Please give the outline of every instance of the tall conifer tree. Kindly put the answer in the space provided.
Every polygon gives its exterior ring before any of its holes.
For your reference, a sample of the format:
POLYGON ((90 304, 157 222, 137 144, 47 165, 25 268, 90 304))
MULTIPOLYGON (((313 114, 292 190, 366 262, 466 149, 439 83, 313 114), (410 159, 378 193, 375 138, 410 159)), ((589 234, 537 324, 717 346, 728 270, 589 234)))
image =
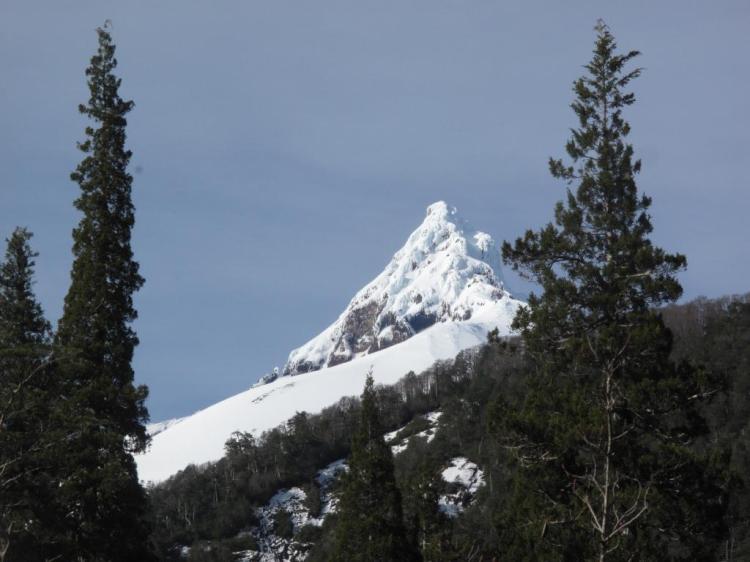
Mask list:
POLYGON ((352 439, 352 450, 349 462, 349 469, 344 478, 344 486, 339 506, 338 519, 335 535, 336 543, 334 560, 340 562, 412 561, 418 559, 407 539, 404 525, 400 492, 396 485, 392 454, 389 446, 385 443, 378 411, 377 399, 372 377, 368 376, 361 400, 361 411, 358 424, 352 439))
POLYGON ((447 518, 440 510, 439 503, 442 479, 426 462, 417 467, 409 480, 404 487, 404 494, 405 518, 411 539, 418 549, 424 562, 433 562, 449 559, 451 555, 450 542, 450 537, 447 518))
POLYGON ((599 22, 593 57, 584 76, 574 83, 575 101, 571 105, 579 120, 566 147, 571 163, 550 160, 551 175, 577 186, 555 207, 554 222, 503 247, 504 261, 543 287, 542 296, 532 295, 513 321, 535 366, 528 396, 520 409, 499 403, 495 415, 498 435, 520 461, 515 498, 502 521, 510 546, 507 554, 514 559, 613 560, 712 559, 712 543, 722 532, 723 495, 720 474, 711 473, 713 465, 695 453, 692 444, 708 430, 697 406, 714 389, 703 374, 670 361, 671 336, 656 308, 680 297, 681 287, 674 275, 687 264, 683 255, 666 253, 651 243, 650 198, 638 193, 635 178, 641 167, 626 139, 631 129, 621 113, 636 100, 626 89, 641 70, 626 68, 639 52, 618 53, 614 39, 607 26, 599 22))
POLYGON ((73 262, 70 287, 66 297, 55 343, 70 358, 63 363, 61 370, 66 393, 63 423, 69 423, 64 476, 60 483, 59 502, 68 530, 67 541, 77 560, 148 560, 145 492, 139 484, 132 454, 143 450, 147 442, 145 427, 147 413, 144 403, 148 391, 144 386, 135 387, 131 362, 138 339, 131 325, 137 316, 132 296, 144 284, 131 249, 131 233, 134 223, 134 209, 131 199, 132 176, 126 171, 132 153, 125 148, 127 116, 134 103, 119 96, 120 79, 113 73, 117 65, 114 45, 106 26, 98 30, 98 49, 86 71, 90 95, 89 103, 79 106, 80 112, 95 123, 85 129, 86 140, 78 145, 85 156, 70 177, 80 186, 81 193, 74 206, 84 215, 73 233, 73 262))
POLYGON ((37 255, 30 247, 31 232, 18 227, 7 241, 5 260, 0 266, 0 560, 31 560, 43 540, 40 516, 47 509, 43 455, 49 444, 47 440, 50 392, 49 359, 51 338, 50 327, 33 292, 34 259, 37 255))

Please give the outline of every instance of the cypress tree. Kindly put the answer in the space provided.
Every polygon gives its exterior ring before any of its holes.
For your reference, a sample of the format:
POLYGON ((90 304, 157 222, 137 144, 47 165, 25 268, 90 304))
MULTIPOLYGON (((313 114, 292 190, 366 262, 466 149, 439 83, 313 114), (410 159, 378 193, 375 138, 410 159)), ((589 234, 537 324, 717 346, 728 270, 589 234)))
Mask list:
POLYGON ((29 241, 33 234, 23 228, 17 228, 7 242, 5 260, 0 267, 0 560, 33 559, 33 553, 43 541, 40 517, 46 508, 42 457, 47 445, 45 441, 48 421, 49 383, 50 326, 33 292, 34 258, 38 255, 31 249, 29 241))
POLYGON ((340 500, 335 533, 335 560, 342 562, 409 561, 418 559, 407 539, 403 518, 401 496, 395 480, 392 454, 389 446, 385 443, 378 410, 377 400, 372 377, 368 376, 361 400, 361 410, 358 424, 352 439, 352 450, 340 500))
POLYGON ((679 298, 682 288, 674 275, 686 266, 685 256, 667 253, 651 243, 650 198, 639 193, 634 179, 642 167, 627 139, 630 129, 621 112, 636 101, 633 93, 625 90, 641 69, 626 69, 639 52, 618 53, 614 38, 605 24, 599 21, 593 57, 584 75, 574 83, 575 102, 571 105, 579 121, 566 147, 571 163, 550 159, 551 174, 569 184, 565 201, 556 205, 553 223, 502 246, 504 261, 543 288, 542 296, 532 295, 513 321, 535 368, 524 403, 518 408, 499 401, 493 422, 498 436, 519 461, 514 499, 499 522, 509 545, 507 554, 515 559, 618 560, 713 559, 716 539, 723 534, 724 492, 721 488, 723 458, 702 458, 693 446, 708 430, 698 408, 716 387, 704 373, 670 361, 671 336, 656 308, 679 298))
POLYGON ((139 484, 133 453, 144 450, 147 443, 145 401, 147 388, 135 385, 131 362, 138 339, 131 325, 137 316, 132 297, 144 282, 131 249, 131 233, 134 223, 134 209, 131 199, 132 176, 126 171, 132 153, 125 148, 127 122, 125 117, 134 104, 121 98, 118 91, 122 81, 113 73, 117 65, 114 45, 106 26, 98 29, 98 49, 86 71, 90 95, 89 102, 78 109, 95 124, 85 129, 86 139, 78 146, 85 156, 70 177, 80 186, 80 195, 74 204, 83 216, 73 232, 73 262, 70 285, 54 344, 69 357, 60 366, 66 395, 60 421, 68 430, 63 472, 58 497, 59 507, 67 529, 65 540, 76 560, 148 560, 148 526, 144 523, 148 499, 139 484))

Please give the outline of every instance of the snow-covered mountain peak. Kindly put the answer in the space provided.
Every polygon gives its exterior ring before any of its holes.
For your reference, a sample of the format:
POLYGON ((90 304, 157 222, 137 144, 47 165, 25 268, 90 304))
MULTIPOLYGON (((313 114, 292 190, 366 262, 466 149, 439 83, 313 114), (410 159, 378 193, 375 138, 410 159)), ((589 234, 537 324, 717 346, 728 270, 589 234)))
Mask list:
POLYGON ((499 253, 491 236, 476 230, 458 215, 458 211, 441 200, 429 206, 423 221, 394 256, 381 274, 359 291, 336 321, 319 335, 291 353, 284 369, 284 375, 293 375, 339 364, 401 342, 437 322, 475 320, 505 316, 495 307, 501 300, 510 296, 503 288, 499 253))
MULTIPOLYGON (((458 258, 464 256, 478 260, 490 266, 496 278, 497 285, 502 286, 500 255, 491 236, 475 229, 459 215, 456 207, 450 207, 443 201, 439 201, 427 207, 426 216, 422 223, 410 236, 403 248, 395 254, 387 269, 397 264, 411 266, 436 258, 445 253, 458 258), (411 263, 406 263, 406 257, 411 258, 411 263)), ((443 264, 447 266, 463 265, 443 259, 443 264)))

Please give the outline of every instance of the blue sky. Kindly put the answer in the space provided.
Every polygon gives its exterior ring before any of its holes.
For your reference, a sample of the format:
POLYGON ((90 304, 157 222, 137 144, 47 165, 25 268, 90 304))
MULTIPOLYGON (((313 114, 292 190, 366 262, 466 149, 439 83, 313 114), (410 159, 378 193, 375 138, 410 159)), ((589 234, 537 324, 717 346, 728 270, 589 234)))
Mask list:
MULTIPOLYGON (((95 27, 111 18, 123 82, 121 93, 137 103, 128 124, 137 218, 133 245, 147 283, 135 300, 141 316, 135 325, 141 339, 135 362, 138 380, 151 388, 149 406, 154 420, 184 415, 244 389, 335 318, 356 290, 378 273, 421 220, 427 204, 442 198, 500 241, 547 222, 564 188, 547 174, 547 157, 560 155, 573 124, 571 84, 590 57, 595 19, 605 18, 623 49, 641 49, 644 74, 633 86, 639 100, 627 115, 633 127, 631 138, 644 166, 638 185, 653 198, 654 239, 669 250, 687 253, 690 268, 681 277, 688 298, 750 291, 748 155, 750 151, 750 5, 745 1, 582 2, 334 1, 72 1, 4 0, 0 7, 0 234, 5 238, 17 224, 36 232, 38 294, 51 320, 59 318, 69 279, 71 231, 78 219, 72 205, 77 187, 67 179, 80 157, 75 148, 85 125, 75 108, 88 97, 83 72, 96 45, 95 27)), ((511 290, 528 288, 506 272, 511 290)))

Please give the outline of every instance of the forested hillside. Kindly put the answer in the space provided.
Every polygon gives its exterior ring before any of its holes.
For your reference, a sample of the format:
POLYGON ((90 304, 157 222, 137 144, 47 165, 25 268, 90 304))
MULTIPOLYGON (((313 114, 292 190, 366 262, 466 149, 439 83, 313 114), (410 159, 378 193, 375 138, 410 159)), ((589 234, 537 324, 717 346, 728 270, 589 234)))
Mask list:
MULTIPOLYGON (((529 365, 518 341, 491 338, 486 345, 418 374, 410 373, 396 386, 377 388, 378 410, 385 431, 405 428, 388 442, 406 444, 394 457, 396 481, 403 499, 403 521, 408 536, 425 560, 496 560, 506 549, 506 529, 501 525, 513 491, 515 463, 495 432, 500 423, 497 402, 522 403, 526 395, 529 365), (449 484, 440 476, 455 458, 465 458, 478 465, 483 475, 483 484, 474 495, 464 494, 460 510, 445 509, 446 496, 464 491, 458 484, 449 484), (433 438, 420 434, 429 424, 421 414, 441 412, 433 438)), ((163 560, 222 560, 263 559, 256 531, 260 510, 279 490, 295 486, 305 491, 304 507, 315 517, 320 516, 320 496, 316 473, 330 463, 347 457, 360 401, 351 397, 316 415, 300 413, 286 424, 256 439, 249 435, 237 435, 227 443, 227 455, 217 464, 190 468, 150 490, 158 549, 163 560)), ((724 445, 731 453, 732 471, 721 484, 731 490, 731 510, 722 523, 731 530, 730 544, 720 539, 712 546, 719 560, 728 548, 736 561, 750 555, 748 535, 750 496, 743 477, 750 472, 748 432, 750 405, 750 295, 714 300, 703 299, 663 309, 663 316, 675 335, 673 356, 725 378, 726 387, 717 391, 704 410, 710 425, 710 435, 696 447, 724 445)), ((264 530, 284 539, 276 542, 276 553, 287 553, 291 559, 328 560, 333 556, 336 513, 324 518, 322 526, 311 524, 294 527, 283 508, 275 514, 275 527, 264 530)))

